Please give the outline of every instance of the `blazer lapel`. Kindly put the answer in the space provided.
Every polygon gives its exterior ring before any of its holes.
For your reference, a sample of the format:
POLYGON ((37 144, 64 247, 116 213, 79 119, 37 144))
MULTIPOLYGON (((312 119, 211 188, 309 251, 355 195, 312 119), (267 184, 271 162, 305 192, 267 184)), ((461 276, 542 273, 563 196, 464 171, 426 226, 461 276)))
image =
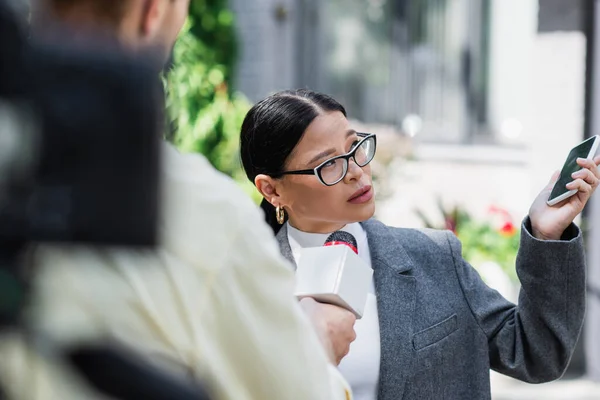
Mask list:
POLYGON ((290 261, 295 271, 297 267, 288 238, 287 231, 287 224, 284 224, 279 231, 276 236, 277 241, 278 241, 281 253, 288 261, 290 261))
POLYGON ((381 350, 380 371, 378 400, 396 400, 402 398, 407 378, 412 369, 413 359, 413 351, 410 338, 413 332, 413 321, 416 298, 416 281, 412 274, 413 262, 392 230, 378 221, 371 219, 361 224, 366 231, 371 255, 377 299, 380 332, 381 350))

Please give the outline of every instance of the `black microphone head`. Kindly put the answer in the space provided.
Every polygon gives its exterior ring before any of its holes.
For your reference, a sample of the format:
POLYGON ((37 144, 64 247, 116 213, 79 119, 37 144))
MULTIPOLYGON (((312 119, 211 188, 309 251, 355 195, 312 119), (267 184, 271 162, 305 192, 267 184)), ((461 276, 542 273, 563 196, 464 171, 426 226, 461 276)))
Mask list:
POLYGON ((355 237, 351 234, 347 232, 343 231, 335 231, 325 240, 324 246, 342 245, 346 245, 350 247, 357 255, 358 253, 357 242, 355 237))

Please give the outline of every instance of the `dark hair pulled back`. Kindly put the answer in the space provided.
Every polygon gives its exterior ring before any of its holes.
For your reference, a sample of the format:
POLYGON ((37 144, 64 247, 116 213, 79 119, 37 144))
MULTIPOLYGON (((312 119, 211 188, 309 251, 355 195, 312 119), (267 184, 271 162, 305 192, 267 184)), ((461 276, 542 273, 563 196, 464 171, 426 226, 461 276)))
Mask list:
MULTIPOLYGON (((342 112, 346 117, 346 112, 343 106, 329 96, 306 89, 282 91, 272 95, 256 103, 247 114, 242 125, 240 139, 240 150, 243 167, 249 180, 253 183, 256 175, 263 174, 276 178, 280 178, 288 158, 298 144, 307 128, 316 117, 324 113, 337 111, 342 112)), ((281 226, 276 219, 274 206, 264 198, 261 203, 261 207, 265 213, 265 219, 276 235, 281 226)))

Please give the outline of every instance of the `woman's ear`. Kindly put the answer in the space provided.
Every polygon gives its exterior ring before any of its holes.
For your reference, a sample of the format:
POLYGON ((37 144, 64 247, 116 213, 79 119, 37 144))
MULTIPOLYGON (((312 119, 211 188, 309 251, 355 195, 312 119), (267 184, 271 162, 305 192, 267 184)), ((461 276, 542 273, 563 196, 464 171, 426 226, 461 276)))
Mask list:
POLYGON ((269 176, 264 174, 260 174, 255 177, 254 182, 257 189, 265 199, 275 207, 281 206, 280 201, 280 195, 278 192, 278 184, 276 180, 269 176))

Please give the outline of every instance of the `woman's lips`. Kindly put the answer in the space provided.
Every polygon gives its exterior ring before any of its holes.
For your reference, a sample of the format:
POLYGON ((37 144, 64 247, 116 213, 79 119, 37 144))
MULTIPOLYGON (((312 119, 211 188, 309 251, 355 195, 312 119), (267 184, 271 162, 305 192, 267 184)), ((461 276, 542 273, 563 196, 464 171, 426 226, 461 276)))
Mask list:
POLYGON ((368 202, 373 198, 373 193, 372 188, 369 184, 356 191, 348 200, 349 203, 356 204, 362 204, 368 202))

